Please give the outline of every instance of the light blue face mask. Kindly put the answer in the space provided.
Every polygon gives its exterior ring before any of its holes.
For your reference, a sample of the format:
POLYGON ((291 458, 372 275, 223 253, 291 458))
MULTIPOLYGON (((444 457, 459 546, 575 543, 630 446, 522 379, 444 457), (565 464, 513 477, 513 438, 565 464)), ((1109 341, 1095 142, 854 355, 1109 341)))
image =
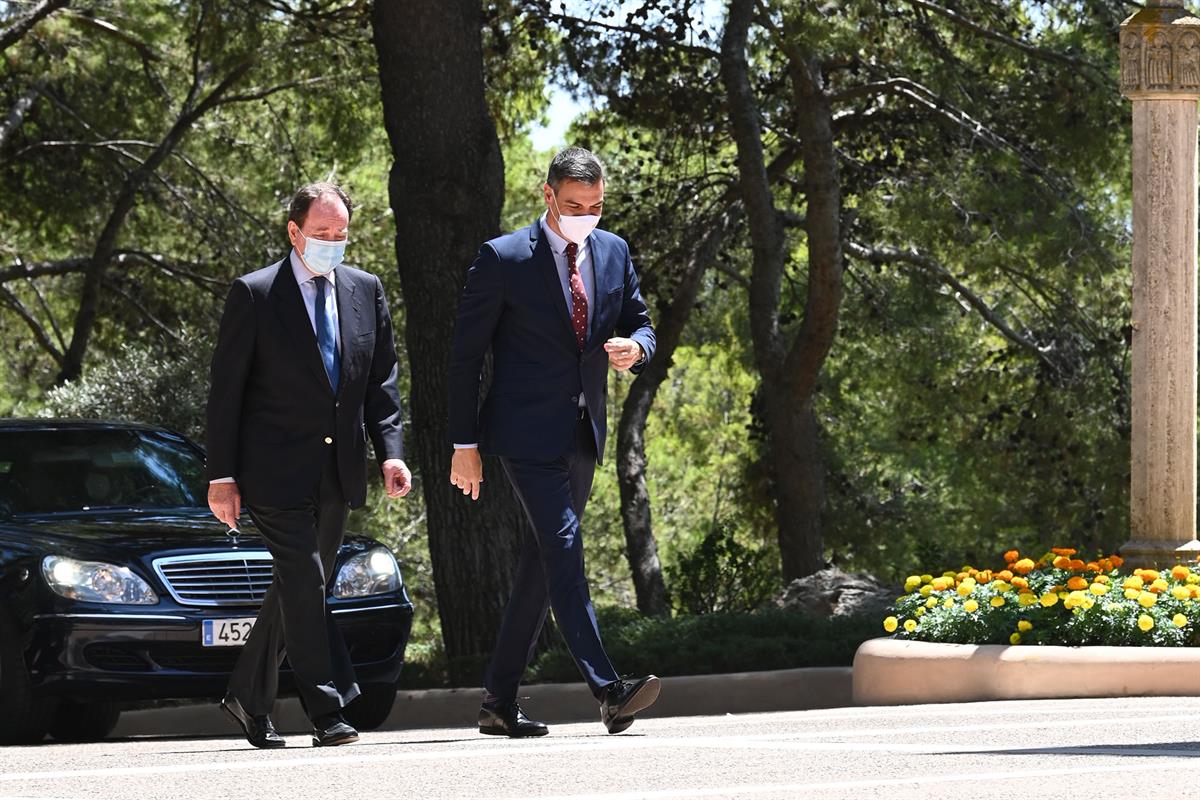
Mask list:
POLYGON ((348 240, 334 241, 328 241, 307 237, 301 232, 300 234, 306 241, 305 251, 300 257, 309 270, 317 274, 324 275, 333 271, 342 261, 348 240))

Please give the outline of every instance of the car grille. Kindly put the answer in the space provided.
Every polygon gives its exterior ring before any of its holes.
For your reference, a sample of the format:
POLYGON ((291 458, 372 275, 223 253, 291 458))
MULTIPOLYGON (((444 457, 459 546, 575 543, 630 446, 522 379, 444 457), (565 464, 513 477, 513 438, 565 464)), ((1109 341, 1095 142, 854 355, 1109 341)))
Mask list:
POLYGON ((270 553, 262 551, 173 556, 156 559, 153 563, 154 569, 175 601, 183 605, 196 606, 259 606, 272 580, 272 558, 270 553))

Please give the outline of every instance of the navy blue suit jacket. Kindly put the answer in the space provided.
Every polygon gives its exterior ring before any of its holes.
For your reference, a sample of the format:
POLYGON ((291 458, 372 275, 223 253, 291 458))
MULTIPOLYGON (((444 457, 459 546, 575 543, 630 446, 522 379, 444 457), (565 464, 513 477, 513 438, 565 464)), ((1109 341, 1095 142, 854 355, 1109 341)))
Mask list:
POLYGON ((595 276, 595 297, 588 298, 593 320, 583 353, 579 351, 555 261, 539 221, 532 225, 484 243, 469 271, 458 311, 449 370, 449 437, 452 443, 478 443, 482 453, 513 458, 552 459, 564 455, 573 442, 580 392, 584 395, 594 431, 598 458, 602 462, 606 438, 608 356, 602 345, 614 335, 631 338, 641 345, 647 362, 653 355, 656 341, 626 241, 611 233, 595 229, 588 242, 595 276), (479 407, 481 370, 488 347, 492 347, 494 374, 485 402, 479 407))

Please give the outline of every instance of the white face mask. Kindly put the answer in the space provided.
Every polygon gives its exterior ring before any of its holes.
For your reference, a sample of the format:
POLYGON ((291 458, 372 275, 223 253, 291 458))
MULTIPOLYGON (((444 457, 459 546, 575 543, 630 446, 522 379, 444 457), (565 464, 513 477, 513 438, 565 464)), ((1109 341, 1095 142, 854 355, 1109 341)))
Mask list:
POLYGON ((306 267, 315 274, 325 275, 333 271, 342 261, 348 240, 334 241, 328 241, 307 237, 300 231, 300 236, 305 239, 305 250, 300 256, 306 267))
POLYGON ((564 237, 569 241, 581 246, 586 239, 597 226, 601 217, 597 215, 563 216, 558 208, 556 196, 551 194, 560 228, 564 237))

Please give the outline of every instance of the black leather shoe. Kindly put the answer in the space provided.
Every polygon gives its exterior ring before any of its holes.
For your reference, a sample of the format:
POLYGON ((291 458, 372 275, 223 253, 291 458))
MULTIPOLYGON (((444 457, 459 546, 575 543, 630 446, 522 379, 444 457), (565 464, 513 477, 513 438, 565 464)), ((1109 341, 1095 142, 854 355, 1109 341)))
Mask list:
POLYGON ((314 727, 312 743, 314 747, 336 746, 352 743, 358 740, 359 736, 358 731, 351 726, 338 714, 323 716, 314 721, 314 727))
POLYGON ((276 732, 269 715, 249 715, 237 699, 232 697, 225 697, 220 704, 221 709, 240 726, 248 742, 255 747, 266 749, 283 748, 286 744, 285 740, 276 732))
POLYGON ((478 718, 479 732, 488 735, 499 735, 517 738, 542 736, 548 733, 548 727, 543 723, 529 719, 515 700, 506 703, 490 704, 485 703, 481 707, 478 718))
POLYGON ((658 698, 662 682, 653 674, 636 680, 619 680, 605 687, 600 701, 601 719, 610 734, 619 733, 627 729, 633 724, 636 714, 651 706, 658 698))

